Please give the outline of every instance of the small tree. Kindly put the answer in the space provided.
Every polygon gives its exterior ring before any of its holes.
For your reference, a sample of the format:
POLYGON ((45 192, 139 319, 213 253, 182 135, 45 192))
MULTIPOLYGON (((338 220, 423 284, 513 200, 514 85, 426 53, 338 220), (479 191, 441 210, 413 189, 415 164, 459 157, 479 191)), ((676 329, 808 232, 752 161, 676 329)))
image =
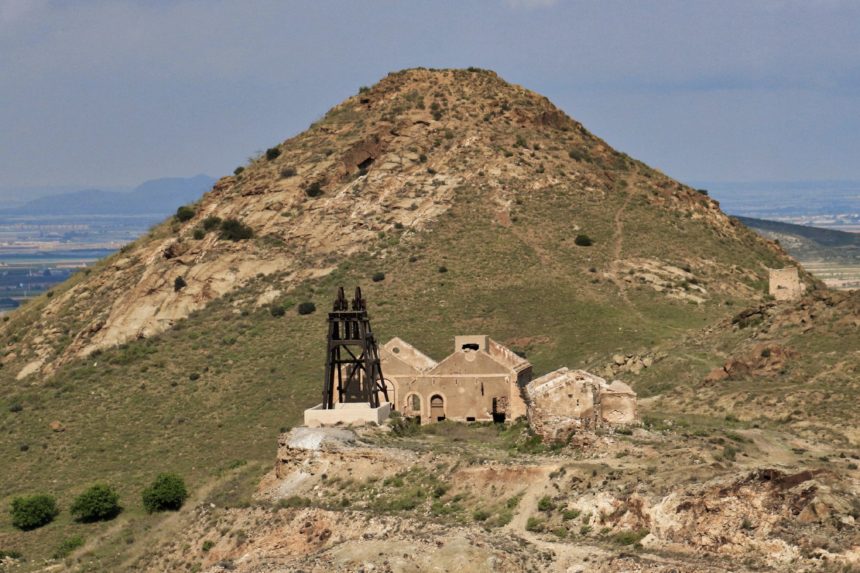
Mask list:
POLYGON ((177 220, 181 222, 187 221, 191 219, 195 216, 196 212, 192 207, 186 206, 181 206, 177 209, 176 216, 177 220))
POLYGON ((184 482, 180 476, 172 473, 163 473, 158 475, 152 484, 142 492, 142 499, 145 509, 150 513, 169 510, 179 510, 188 496, 188 493, 184 482))
POLYGON ((273 160, 280 156, 281 150, 275 146, 271 148, 267 149, 265 155, 267 160, 273 160))
POLYGON ((119 496, 115 490, 106 484, 96 484, 89 488, 75 499, 70 509, 71 514, 80 522, 91 522, 109 520, 114 518, 120 513, 119 496))
POLYGON ((12 525, 17 528, 25 531, 35 529, 50 523, 59 514, 59 510, 56 504, 55 498, 49 495, 39 494, 25 497, 20 497, 13 499, 11 506, 12 525))
POLYGON ((297 310, 298 314, 303 315, 307 315, 315 312, 316 308, 314 302, 303 302, 298 305, 297 310))

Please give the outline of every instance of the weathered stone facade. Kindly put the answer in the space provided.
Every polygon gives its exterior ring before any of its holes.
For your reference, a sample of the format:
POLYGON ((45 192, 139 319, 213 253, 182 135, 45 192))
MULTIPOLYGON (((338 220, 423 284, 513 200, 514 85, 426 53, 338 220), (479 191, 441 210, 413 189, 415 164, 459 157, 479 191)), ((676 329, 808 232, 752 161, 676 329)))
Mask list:
POLYGON ((547 440, 561 440, 578 430, 592 430, 603 425, 626 425, 638 422, 636 394, 629 386, 617 380, 609 383, 602 378, 581 370, 572 371, 567 368, 562 368, 531 381, 525 387, 525 394, 528 406, 527 411, 529 422, 533 430, 547 440))
POLYGON ((532 368, 529 362, 485 335, 456 336, 454 353, 438 363, 401 339, 395 338, 379 348, 382 370, 393 408, 406 417, 420 418, 421 423, 430 423, 446 419, 458 421, 510 421, 527 415, 520 388, 531 380, 532 368))
POLYGON ((801 281, 796 267, 788 267, 781 269, 770 269, 769 274, 769 293, 776 301, 787 301, 798 300, 802 295, 804 291, 804 286, 801 281))

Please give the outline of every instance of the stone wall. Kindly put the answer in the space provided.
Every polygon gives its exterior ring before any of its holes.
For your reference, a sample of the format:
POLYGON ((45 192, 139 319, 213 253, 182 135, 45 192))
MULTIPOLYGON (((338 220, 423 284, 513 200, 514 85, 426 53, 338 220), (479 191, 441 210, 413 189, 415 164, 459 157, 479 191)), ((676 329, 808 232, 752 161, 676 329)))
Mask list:
POLYGON ((804 286, 801 281, 796 267, 788 267, 781 269, 771 269, 769 273, 769 293, 776 301, 788 301, 797 300, 803 295, 804 286))

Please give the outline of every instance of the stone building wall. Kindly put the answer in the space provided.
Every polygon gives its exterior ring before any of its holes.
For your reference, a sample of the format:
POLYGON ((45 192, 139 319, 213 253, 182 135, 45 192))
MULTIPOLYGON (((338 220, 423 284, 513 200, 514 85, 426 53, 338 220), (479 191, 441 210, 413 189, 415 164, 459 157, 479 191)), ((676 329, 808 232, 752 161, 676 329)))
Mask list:
POLYGON ((803 295, 804 286, 800 279, 798 271, 796 267, 789 267, 781 269, 771 269, 769 272, 769 293, 776 301, 787 301, 798 300, 803 295))

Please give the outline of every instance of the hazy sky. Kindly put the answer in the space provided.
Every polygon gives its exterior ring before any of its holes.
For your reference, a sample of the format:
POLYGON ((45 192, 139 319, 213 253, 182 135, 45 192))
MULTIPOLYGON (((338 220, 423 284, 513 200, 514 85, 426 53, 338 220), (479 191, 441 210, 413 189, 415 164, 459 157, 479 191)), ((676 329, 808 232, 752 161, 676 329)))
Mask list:
POLYGON ((444 1, 111 0, 0 0, 0 186, 53 185, 130 185, 154 177, 205 173, 215 176, 226 174, 254 153, 303 130, 331 106, 394 70, 413 66, 493 68, 506 79, 542 93, 612 145, 682 180, 729 180, 860 179, 860 0, 528 0, 444 1))

